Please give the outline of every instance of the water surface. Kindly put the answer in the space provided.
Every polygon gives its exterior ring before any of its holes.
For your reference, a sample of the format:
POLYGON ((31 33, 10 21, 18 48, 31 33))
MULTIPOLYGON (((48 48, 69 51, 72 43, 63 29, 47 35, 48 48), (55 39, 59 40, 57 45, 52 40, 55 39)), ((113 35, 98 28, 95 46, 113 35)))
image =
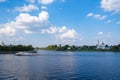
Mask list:
POLYGON ((120 80, 120 52, 73 52, 47 51, 41 50, 37 52, 41 55, 37 56, 16 56, 12 54, 0 54, 0 80, 120 80))

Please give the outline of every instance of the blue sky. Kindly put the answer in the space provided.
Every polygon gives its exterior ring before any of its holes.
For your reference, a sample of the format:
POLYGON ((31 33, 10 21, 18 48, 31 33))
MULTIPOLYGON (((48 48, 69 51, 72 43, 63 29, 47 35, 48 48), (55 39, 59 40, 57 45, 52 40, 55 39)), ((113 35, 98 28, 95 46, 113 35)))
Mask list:
POLYGON ((59 44, 66 45, 64 44, 77 45, 93 45, 97 44, 97 40, 103 41, 107 44, 112 45, 119 44, 120 42, 120 6, 120 0, 93 0, 95 1, 89 0, 0 0, 0 42, 4 41, 7 44, 32 44, 33 46, 44 47, 51 44, 59 44))

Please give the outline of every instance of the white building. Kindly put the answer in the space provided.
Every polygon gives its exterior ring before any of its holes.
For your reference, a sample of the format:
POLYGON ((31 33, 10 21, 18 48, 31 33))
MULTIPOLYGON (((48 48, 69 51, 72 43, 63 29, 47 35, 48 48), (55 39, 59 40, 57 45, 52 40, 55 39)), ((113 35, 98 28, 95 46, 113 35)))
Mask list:
POLYGON ((98 39, 98 43, 96 49, 106 49, 105 44, 102 40, 102 43, 100 43, 98 39))

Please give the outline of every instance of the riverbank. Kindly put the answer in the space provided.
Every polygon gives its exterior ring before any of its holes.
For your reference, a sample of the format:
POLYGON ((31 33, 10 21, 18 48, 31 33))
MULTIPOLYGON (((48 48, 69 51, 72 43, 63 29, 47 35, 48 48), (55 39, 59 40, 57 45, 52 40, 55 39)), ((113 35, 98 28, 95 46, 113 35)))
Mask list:
POLYGON ((31 51, 0 51, 0 54, 14 54, 18 52, 25 52, 36 53, 38 51, 33 51, 35 50, 31 51))
POLYGON ((117 45, 111 45, 113 46, 106 45, 103 47, 104 46, 99 47, 94 45, 92 46, 86 45, 82 46, 78 46, 72 45, 73 46, 67 45, 62 45, 64 46, 58 45, 48 45, 48 46, 44 48, 40 48, 40 49, 47 50, 62 51, 91 51, 89 52, 93 51, 97 52, 95 51, 99 52, 103 51, 101 52, 109 52, 107 51, 112 52, 120 52, 120 44, 117 45))

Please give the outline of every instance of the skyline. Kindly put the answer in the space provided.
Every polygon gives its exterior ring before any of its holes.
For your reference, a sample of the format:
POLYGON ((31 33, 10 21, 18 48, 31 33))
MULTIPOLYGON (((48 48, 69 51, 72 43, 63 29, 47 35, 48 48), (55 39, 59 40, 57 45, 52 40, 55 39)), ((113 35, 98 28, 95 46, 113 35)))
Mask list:
POLYGON ((80 45, 92 45, 97 44, 97 40, 103 41, 107 44, 112 45, 119 44, 120 42, 120 36, 119 38, 120 30, 120 0, 96 0, 93 2, 90 0, 80 1, 82 0, 20 0, 0 0, 0 42, 4 41, 5 43, 10 44, 31 44, 34 46, 43 47, 52 44, 59 44, 80 45))

